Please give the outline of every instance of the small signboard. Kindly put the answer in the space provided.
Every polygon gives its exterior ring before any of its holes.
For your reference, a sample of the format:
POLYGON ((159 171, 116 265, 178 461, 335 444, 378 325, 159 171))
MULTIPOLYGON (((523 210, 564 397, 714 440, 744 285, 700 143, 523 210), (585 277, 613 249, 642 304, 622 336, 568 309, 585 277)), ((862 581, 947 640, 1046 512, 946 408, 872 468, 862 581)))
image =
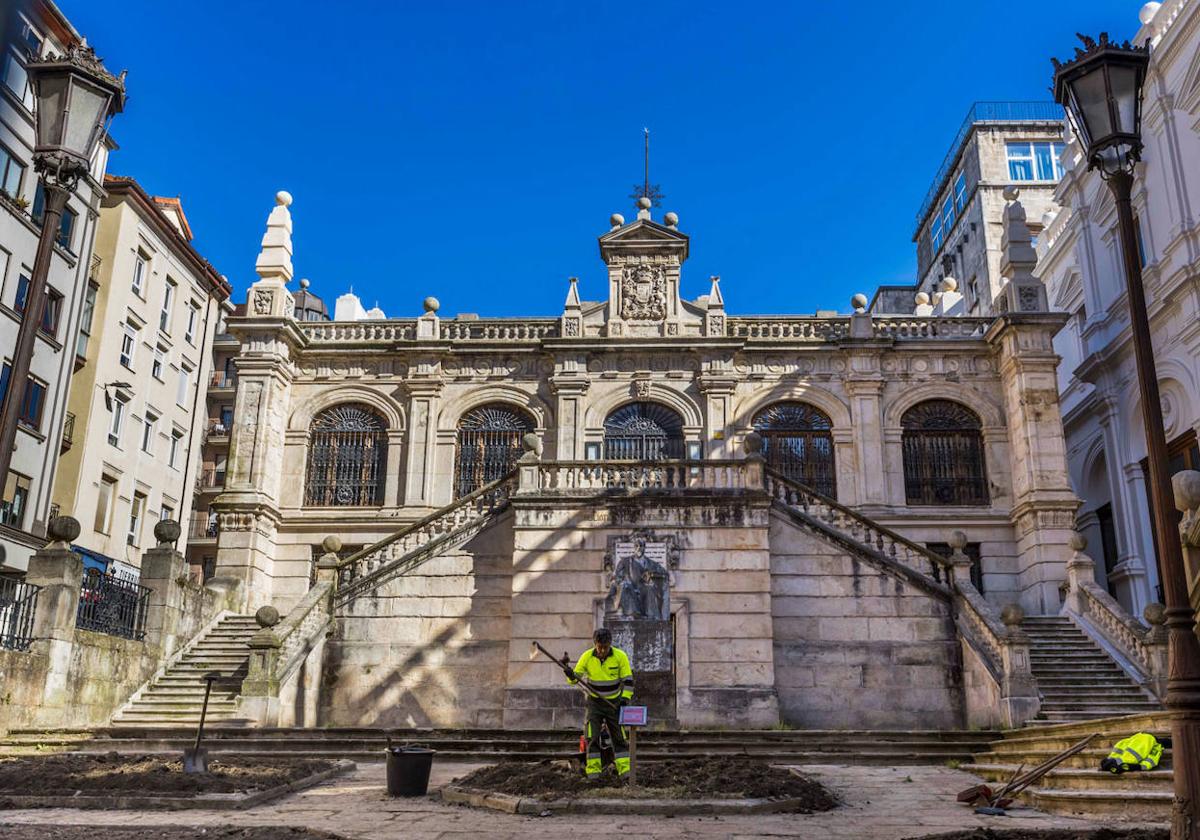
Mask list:
POLYGON ((619 718, 619 724, 623 726, 646 726, 648 717, 646 706, 625 706, 621 708, 619 718))

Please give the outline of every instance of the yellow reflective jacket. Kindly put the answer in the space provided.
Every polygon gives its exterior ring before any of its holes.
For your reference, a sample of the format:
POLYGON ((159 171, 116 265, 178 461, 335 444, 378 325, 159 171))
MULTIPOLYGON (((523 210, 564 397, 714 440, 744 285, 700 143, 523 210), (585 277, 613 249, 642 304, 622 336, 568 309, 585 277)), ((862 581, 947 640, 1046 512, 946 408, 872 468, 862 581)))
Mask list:
POLYGON ((1163 751, 1162 746, 1153 735, 1146 733, 1138 733, 1116 742, 1108 757, 1121 763, 1127 769, 1153 770, 1158 764, 1163 751))
MULTIPOLYGON (((608 655, 602 662, 595 653, 594 648, 590 648, 580 656, 573 670, 577 676, 585 678, 595 690, 596 696, 611 700, 619 698, 627 700, 631 698, 633 693, 633 675, 626 652, 613 646, 608 655)), ((568 679, 573 685, 578 679, 568 679)))

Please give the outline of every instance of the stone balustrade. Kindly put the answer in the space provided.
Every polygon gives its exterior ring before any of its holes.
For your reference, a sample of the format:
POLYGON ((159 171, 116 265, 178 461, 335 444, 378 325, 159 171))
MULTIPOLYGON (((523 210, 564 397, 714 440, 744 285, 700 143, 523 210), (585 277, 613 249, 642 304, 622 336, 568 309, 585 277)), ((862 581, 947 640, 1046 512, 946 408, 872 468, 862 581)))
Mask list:
POLYGON ((538 341, 559 336, 559 319, 522 319, 518 320, 482 319, 469 321, 443 321, 440 325, 440 336, 443 340, 456 341, 538 341))
POLYGON ((761 481, 755 484, 753 467, 743 460, 704 460, 698 461, 625 462, 619 461, 559 461, 539 462, 536 469, 523 474, 518 493, 538 492, 556 494, 658 491, 738 491, 761 489, 761 481))
POLYGON ((764 340, 820 342, 832 341, 849 336, 848 318, 842 317, 824 318, 779 316, 777 317, 729 317, 728 322, 728 333, 730 337, 758 340, 764 340))
POLYGON ((871 324, 873 336, 877 338, 889 338, 897 340, 914 339, 981 339, 992 322, 991 318, 957 317, 927 317, 873 316, 871 324))
POLYGON ((416 339, 416 319, 401 320, 397 319, 384 321, 326 322, 298 322, 297 325, 310 344, 316 345, 331 344, 373 344, 381 341, 389 342, 412 341, 416 339))

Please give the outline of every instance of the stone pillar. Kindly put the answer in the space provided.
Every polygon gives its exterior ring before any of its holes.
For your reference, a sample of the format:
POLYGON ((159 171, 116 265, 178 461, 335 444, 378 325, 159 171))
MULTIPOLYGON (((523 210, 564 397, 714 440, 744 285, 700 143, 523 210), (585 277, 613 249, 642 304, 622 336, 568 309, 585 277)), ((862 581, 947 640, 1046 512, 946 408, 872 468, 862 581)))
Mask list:
POLYGON ((725 459, 733 457, 732 438, 733 432, 732 399, 737 386, 737 380, 731 371, 726 370, 728 360, 718 360, 713 365, 720 365, 720 369, 707 371, 699 376, 699 390, 705 399, 704 412, 705 427, 702 433, 705 439, 705 446, 706 457, 710 459, 725 459))
MULTIPOLYGON (((434 488, 436 469, 435 447, 436 441, 436 425, 440 407, 440 397, 443 387, 442 381, 431 377, 437 362, 424 360, 416 366, 425 378, 409 382, 410 405, 409 410, 409 446, 404 494, 404 506, 429 507, 435 506, 434 488)), ((452 477, 446 477, 448 484, 452 477)))
POLYGON ((327 535, 322 542, 324 552, 317 562, 316 567, 316 581, 318 585, 326 583, 330 585, 329 601, 326 605, 326 610, 332 614, 334 596, 336 595, 341 559, 339 553, 342 548, 342 542, 340 538, 334 535, 327 535))
POLYGON ((260 727, 275 726, 279 716, 279 686, 278 675, 279 659, 282 642, 273 629, 280 622, 279 612, 272 606, 262 606, 255 612, 255 619, 261 629, 247 642, 250 650, 247 675, 242 684, 239 700, 239 710, 244 717, 260 727))
POLYGON ((1030 649, 1030 639, 1020 627, 1025 615, 1019 605, 1011 604, 1002 609, 1000 617, 1006 628, 1006 637, 1001 649, 1004 676, 1001 688, 1001 716, 1003 725, 1007 727, 1017 727, 1036 716, 1040 708, 1040 696, 1031 670, 1030 649))
MULTIPOLYGON (((846 380, 844 384, 851 403, 851 415, 860 490, 857 500, 858 505, 885 505, 889 503, 887 482, 882 479, 886 472, 884 462, 881 405, 881 397, 884 384, 881 378, 853 378, 846 380)), ((876 367, 879 359, 873 352, 869 358, 852 358, 850 362, 873 362, 876 367)))
POLYGON ((1093 560, 1085 551, 1087 544, 1086 538, 1080 532, 1072 532, 1069 544, 1073 553, 1066 566, 1067 576, 1067 591, 1065 606, 1068 611, 1080 616, 1085 613, 1082 590, 1086 584, 1095 582, 1095 565, 1093 560))
POLYGON ((1166 697, 1169 668, 1169 632, 1166 626, 1166 608, 1162 603, 1152 602, 1143 610, 1143 617, 1150 626, 1150 630, 1146 637, 1146 642, 1150 649, 1151 665, 1150 682, 1147 686, 1160 698, 1166 697))
POLYGON ((80 535, 80 525, 74 517, 60 516, 51 520, 48 526, 49 543, 31 556, 25 579, 27 583, 40 587, 33 625, 34 651, 45 654, 48 663, 39 713, 46 720, 59 719, 56 710, 61 710, 68 701, 67 687, 83 578, 82 556, 70 550, 70 543, 80 535))
MULTIPOLYGON (((1153 600, 1150 583, 1147 577, 1146 557, 1154 558, 1153 547, 1148 539, 1148 506, 1139 507, 1133 500, 1136 496, 1121 468, 1128 457, 1128 448, 1122 432, 1119 397, 1098 386, 1099 392, 1097 418, 1102 430, 1106 472, 1116 527, 1114 529, 1117 541, 1118 561, 1111 573, 1106 570, 1106 579, 1110 577, 1132 613, 1136 615, 1153 600)), ((1140 464, 1135 468, 1140 474, 1140 464)), ((1141 489, 1144 498, 1144 482, 1141 489)))
POLYGON ((583 433, 585 421, 585 411, 584 400, 590 384, 587 378, 586 363, 586 354, 572 355, 556 358, 555 372, 550 381, 550 387, 557 400, 555 412, 556 422, 556 437, 554 444, 553 457, 558 460, 584 460, 583 433))
POLYGON ((155 524, 154 530, 157 546, 142 553, 140 583, 150 589, 146 623, 146 644, 157 651, 159 661, 168 658, 179 645, 178 629, 183 610, 185 589, 179 582, 186 574, 186 565, 183 554, 173 548, 181 533, 180 523, 170 520, 163 520, 155 524))
POLYGON ((542 446, 541 438, 536 434, 531 432, 525 434, 522 439, 522 444, 525 450, 518 460, 518 484, 516 493, 520 495, 537 494, 541 488, 541 472, 540 465, 542 446))
POLYGON ((991 325, 986 337, 995 350, 1003 392, 1010 448, 1013 500, 1010 514, 1017 548, 1018 590, 1021 606, 1034 615, 1056 615, 1060 609, 1059 584, 1064 580, 1079 501, 1070 486, 1056 376, 1058 357, 1053 351, 1052 338, 1068 319, 1063 313, 1025 313, 1001 316, 991 325))

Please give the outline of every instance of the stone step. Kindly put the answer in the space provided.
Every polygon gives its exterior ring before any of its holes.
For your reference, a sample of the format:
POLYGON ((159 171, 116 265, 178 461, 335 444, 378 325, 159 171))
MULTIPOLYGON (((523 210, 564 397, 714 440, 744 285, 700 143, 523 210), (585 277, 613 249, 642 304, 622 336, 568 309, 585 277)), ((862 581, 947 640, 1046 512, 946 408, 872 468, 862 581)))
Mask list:
POLYGON ((1089 701, 1110 698, 1133 699, 1157 702, 1136 686, 1130 685, 1109 687, 1099 690, 1093 687, 1075 687, 1045 686, 1039 683, 1039 687, 1044 699, 1089 701))
POLYGON ((1159 707, 1159 703, 1143 698, 1130 699, 1116 698, 1106 698, 1093 701, 1065 699, 1045 700, 1040 707, 1044 710, 1069 709, 1082 711, 1098 709, 1131 709, 1139 711, 1152 711, 1159 707))
MULTIPOLYGON (((983 765, 1007 766, 1014 768, 1023 764, 1028 770, 1055 756, 1060 751, 1052 750, 1033 750, 1026 752, 995 752, 977 753, 974 757, 974 762, 983 765)), ((1100 763, 1110 753, 1110 744, 1106 742, 1104 746, 1097 748, 1088 748, 1064 760, 1058 767, 1064 769, 1079 769, 1098 770, 1100 763)), ((1171 749, 1163 750, 1158 769, 1170 769, 1172 765, 1171 749)))
POLYGON ((1091 711, 1057 710, 1039 713, 1039 720, 1059 724, 1063 723, 1084 722, 1095 720, 1127 713, 1129 709, 1098 709, 1091 711))
MULTIPOLYGON (((1137 771, 1115 774, 1099 770, 1097 765, 1092 768, 1073 768, 1056 767, 1035 783, 1035 787, 1070 790, 1086 790, 1093 789, 1139 791, 1152 790, 1173 790, 1173 775, 1170 769, 1158 769, 1151 771, 1137 771)), ((1007 782, 1021 765, 969 763, 961 765, 959 769, 981 777, 988 781, 1007 782)))
MULTIPOLYGON (((194 701, 189 698, 152 696, 133 701, 128 707, 130 711, 151 711, 162 710, 167 711, 180 710, 198 712, 203 703, 194 701)), ((237 698, 221 697, 210 697, 208 703, 208 710, 236 708, 237 698)))
POLYGON ((1141 820, 1164 822, 1169 819, 1174 796, 1173 791, 1135 791, 1114 789, 1094 790, 1075 790, 1032 788, 1022 794, 1022 798, 1033 807, 1053 814, 1108 815, 1124 820, 1141 820))

